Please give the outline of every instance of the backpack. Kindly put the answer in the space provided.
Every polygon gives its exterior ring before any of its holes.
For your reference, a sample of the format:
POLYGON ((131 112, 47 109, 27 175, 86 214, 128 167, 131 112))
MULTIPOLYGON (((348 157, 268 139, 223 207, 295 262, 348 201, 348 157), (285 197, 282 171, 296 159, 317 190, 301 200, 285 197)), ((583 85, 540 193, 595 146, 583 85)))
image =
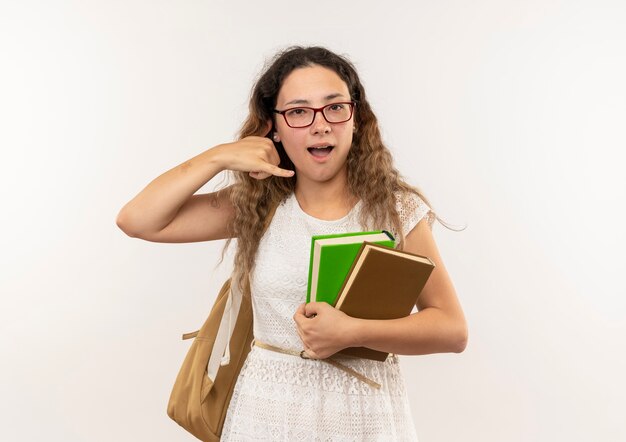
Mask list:
POLYGON ((184 339, 195 338, 179 371, 170 396, 167 408, 167 414, 182 427, 202 441, 219 441, 230 401, 239 373, 250 350, 253 337, 253 320, 250 296, 242 297, 240 291, 231 289, 232 276, 222 286, 208 318, 198 331, 182 335, 184 339))

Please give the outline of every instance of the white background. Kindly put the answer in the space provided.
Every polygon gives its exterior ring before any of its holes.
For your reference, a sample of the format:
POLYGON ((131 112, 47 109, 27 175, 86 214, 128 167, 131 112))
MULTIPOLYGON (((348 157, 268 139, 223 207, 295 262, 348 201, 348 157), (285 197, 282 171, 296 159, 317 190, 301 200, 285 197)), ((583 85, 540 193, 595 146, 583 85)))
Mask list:
POLYGON ((228 270, 227 264, 214 271, 223 243, 157 244, 126 237, 114 223, 119 209, 156 176, 218 143, 232 141, 246 113, 250 87, 268 57, 290 44, 321 44, 348 56, 356 65, 397 165, 408 181, 422 189, 445 221, 468 228, 459 234, 436 224, 434 234, 467 316, 471 336, 465 353, 400 358, 420 441, 624 441, 626 301, 624 270, 626 181, 624 177, 626 102, 626 4, 622 1, 513 1, 509 0, 378 2, 348 1, 65 1, 2 1, 0 8, 0 193, 2 207, 0 245, 0 439, 4 441, 194 441, 165 414, 170 390, 190 341, 180 341, 181 333, 199 329, 228 270))

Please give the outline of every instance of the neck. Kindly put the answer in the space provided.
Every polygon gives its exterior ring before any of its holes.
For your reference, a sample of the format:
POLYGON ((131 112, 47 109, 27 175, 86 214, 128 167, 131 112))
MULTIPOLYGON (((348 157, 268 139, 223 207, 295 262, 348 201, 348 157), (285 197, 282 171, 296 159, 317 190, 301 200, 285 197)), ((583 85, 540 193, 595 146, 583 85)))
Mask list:
POLYGON ((357 202, 358 198, 349 192, 347 184, 347 180, 345 176, 338 177, 338 179, 327 182, 320 182, 310 181, 306 179, 297 181, 294 193, 301 208, 310 215, 318 218, 332 220, 341 218, 347 214, 357 202))

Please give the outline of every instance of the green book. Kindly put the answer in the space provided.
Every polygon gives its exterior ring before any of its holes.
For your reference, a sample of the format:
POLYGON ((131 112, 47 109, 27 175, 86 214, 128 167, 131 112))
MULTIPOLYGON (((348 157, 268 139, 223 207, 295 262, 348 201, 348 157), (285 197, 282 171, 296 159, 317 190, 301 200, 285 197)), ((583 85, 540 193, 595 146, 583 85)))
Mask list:
POLYGON ((382 230, 376 231, 360 232, 326 235, 317 235, 312 237, 306 302, 326 302, 333 306, 339 292, 362 245, 365 241, 393 248, 395 244, 395 240, 389 232, 382 230))

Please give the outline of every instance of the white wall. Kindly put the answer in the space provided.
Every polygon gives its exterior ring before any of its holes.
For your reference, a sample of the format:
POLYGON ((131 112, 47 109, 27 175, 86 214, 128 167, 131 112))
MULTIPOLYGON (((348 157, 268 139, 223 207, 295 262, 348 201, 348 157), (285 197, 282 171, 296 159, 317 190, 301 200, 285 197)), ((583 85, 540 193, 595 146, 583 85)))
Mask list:
POLYGON ((401 358, 420 441, 553 441, 624 440, 626 291, 623 280, 626 183, 624 172, 626 97, 626 4, 621 1, 515 1, 509 0, 380 2, 106 1, 3 1, 0 7, 0 144, 2 151, 0 269, 0 439, 4 441, 194 441, 165 414, 170 389, 188 345, 179 334, 198 329, 229 266, 213 271, 222 243, 156 244, 126 237, 114 224, 118 209, 157 175, 216 144, 232 140, 244 116, 251 84, 267 57, 289 44, 322 44, 347 55, 355 62, 398 166, 410 182, 421 187, 444 219, 467 230, 457 234, 437 225, 435 236, 470 323, 470 341, 465 353, 401 358))

